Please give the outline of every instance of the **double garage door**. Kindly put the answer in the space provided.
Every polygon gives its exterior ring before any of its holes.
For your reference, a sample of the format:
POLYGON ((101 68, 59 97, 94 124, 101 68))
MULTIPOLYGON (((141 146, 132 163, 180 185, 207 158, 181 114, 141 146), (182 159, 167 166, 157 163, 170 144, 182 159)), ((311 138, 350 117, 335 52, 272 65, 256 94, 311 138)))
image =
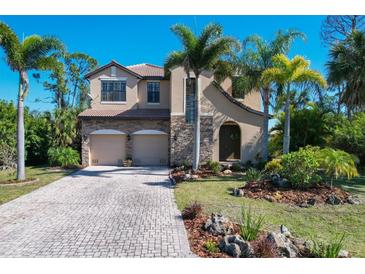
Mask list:
MULTIPOLYGON (((133 164, 142 166, 149 165, 168 165, 168 135, 164 134, 143 134, 135 134, 131 136, 133 145, 132 148, 132 156, 133 164)), ((90 152, 91 160, 91 165, 121 165, 127 156, 126 147, 128 141, 125 134, 96 134, 91 136, 90 152)))

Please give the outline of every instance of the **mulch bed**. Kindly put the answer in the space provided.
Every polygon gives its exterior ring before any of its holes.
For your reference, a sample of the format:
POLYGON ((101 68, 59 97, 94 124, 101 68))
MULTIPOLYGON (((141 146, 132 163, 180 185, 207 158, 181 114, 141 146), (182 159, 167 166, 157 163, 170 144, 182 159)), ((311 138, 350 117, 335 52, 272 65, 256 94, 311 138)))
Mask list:
POLYGON ((337 187, 332 188, 327 185, 318 185, 304 190, 288 188, 283 188, 275 187, 269 179, 264 181, 252 182, 247 183, 243 188, 241 188, 244 192, 244 197, 256 199, 265 199, 271 202, 275 202, 288 204, 295 205, 301 205, 313 199, 315 200, 315 204, 324 204, 330 195, 334 195, 344 202, 349 198, 350 194, 342 189, 337 187))
POLYGON ((188 237, 190 245, 192 252, 200 257, 211 258, 230 258, 230 256, 223 252, 219 251, 215 253, 208 252, 204 246, 205 243, 209 240, 216 242, 218 247, 220 242, 223 238, 223 236, 215 236, 211 234, 204 230, 204 225, 208 218, 209 217, 201 215, 192 220, 184 220, 185 227, 188 233, 188 237))
MULTIPOLYGON (((192 175, 196 175, 199 178, 206 178, 208 177, 220 175, 215 173, 210 170, 204 168, 200 168, 200 169, 194 172, 192 171, 190 171, 192 175)), ((176 183, 179 183, 183 181, 186 174, 189 173, 189 170, 185 171, 186 170, 175 169, 171 172, 171 176, 175 179, 176 183)))
POLYGON ((37 178, 31 178, 24 180, 20 180, 12 179, 8 180, 0 181, 0 185, 5 185, 9 186, 14 185, 22 185, 31 184, 39 181, 39 179, 37 178))

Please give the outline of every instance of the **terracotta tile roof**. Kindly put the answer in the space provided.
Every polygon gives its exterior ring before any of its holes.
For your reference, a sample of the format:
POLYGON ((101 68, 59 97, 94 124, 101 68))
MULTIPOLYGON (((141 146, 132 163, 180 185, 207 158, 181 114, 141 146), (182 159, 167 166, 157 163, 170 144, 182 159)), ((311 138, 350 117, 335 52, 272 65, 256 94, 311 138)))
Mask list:
POLYGON ((116 110, 103 110, 87 109, 79 114, 78 117, 82 119, 93 118, 102 118, 119 119, 123 120, 124 119, 137 119, 154 120, 159 119, 166 120, 170 119, 170 109, 132 109, 124 111, 116 110))
POLYGON ((112 60, 111 62, 105 65, 98 68, 93 71, 90 72, 83 77, 88 78, 93 75, 99 72, 112 66, 115 66, 121 69, 122 70, 126 71, 130 73, 138 78, 142 78, 143 77, 139 74, 118 63, 116 61, 112 60))
POLYGON ((164 76, 164 71, 163 67, 158 66, 150 64, 145 63, 143 64, 139 64, 127 66, 128 69, 142 76, 143 77, 156 77, 163 78, 164 76))

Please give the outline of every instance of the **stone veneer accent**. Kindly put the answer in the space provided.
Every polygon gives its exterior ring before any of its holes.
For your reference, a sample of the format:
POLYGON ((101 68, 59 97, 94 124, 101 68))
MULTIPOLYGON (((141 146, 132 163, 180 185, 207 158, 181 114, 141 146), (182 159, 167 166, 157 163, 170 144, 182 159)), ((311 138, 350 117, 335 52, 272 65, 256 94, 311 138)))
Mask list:
MULTIPOLYGON (((105 119, 83 119, 82 122, 82 166, 89 166, 89 147, 90 141, 89 134, 95 130, 104 129, 110 129, 119 130, 124 132, 128 134, 131 134, 136 131, 149 129, 162 131, 168 134, 170 133, 170 120, 127 120, 105 119)), ((126 143, 126 156, 132 156, 133 137, 126 143)))
MULTIPOLYGON (((193 125, 185 123, 185 116, 172 115, 171 118, 170 145, 170 165, 176 165, 180 164, 185 160, 192 161, 193 149, 193 138, 194 130, 193 125)), ((203 162, 212 159, 213 149, 213 116, 201 116, 201 131, 200 154, 200 162, 203 162)))

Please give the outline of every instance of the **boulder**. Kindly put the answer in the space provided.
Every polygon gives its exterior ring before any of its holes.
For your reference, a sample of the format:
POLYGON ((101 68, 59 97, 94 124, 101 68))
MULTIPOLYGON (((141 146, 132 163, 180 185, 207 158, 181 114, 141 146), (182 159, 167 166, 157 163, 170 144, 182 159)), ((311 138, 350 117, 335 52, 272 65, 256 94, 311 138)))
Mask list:
POLYGON ((338 258, 350 258, 350 255, 348 251, 346 250, 340 250, 338 256, 338 258))
POLYGON ((231 222, 225 217, 222 215, 213 213, 209 219, 205 222, 204 229, 213 235, 224 235, 231 234, 233 231, 233 226, 231 222))
POLYGON ((279 187, 286 188, 290 186, 289 182, 285 178, 281 178, 279 174, 273 174, 271 175, 271 179, 272 181, 274 186, 279 187))
POLYGON ((291 234, 289 230, 286 226, 282 225, 280 227, 280 233, 286 236, 287 237, 291 237, 291 234))
POLYGON ((234 188, 232 193, 234 197, 235 196, 242 197, 244 196, 244 192, 243 190, 238 188, 234 188))
POLYGON ((266 195, 265 194, 264 199, 270 202, 275 202, 275 200, 272 196, 266 195))
POLYGON ((221 250, 231 256, 236 258, 240 257, 247 258, 253 257, 254 253, 254 251, 249 242, 244 240, 241 236, 237 235, 226 235, 221 241, 219 246, 221 250))
POLYGON ((307 200, 307 204, 313 206, 316 204, 316 199, 314 198, 310 198, 307 200))
POLYGON ((284 234, 275 232, 270 232, 267 237, 267 241, 268 240, 273 243, 273 244, 278 250, 281 256, 286 257, 293 258, 297 257, 299 253, 299 249, 292 243, 290 239, 285 236, 284 234))
POLYGON ((342 203, 342 201, 335 195, 333 194, 331 195, 327 198, 326 203, 332 205, 338 205, 342 203))
POLYGON ((311 206, 311 205, 306 202, 302 202, 302 203, 298 205, 299 207, 303 208, 307 208, 311 206))
POLYGON ((191 174, 191 179, 194 180, 195 180, 199 179, 199 175, 195 174, 193 174, 192 176, 191 174))
POLYGON ((190 173, 186 173, 184 176, 184 180, 191 180, 192 175, 190 173))
POLYGON ((229 169, 227 169, 223 171, 223 174, 226 175, 231 175, 232 173, 233 172, 229 169))
POLYGON ((346 201, 348 203, 353 205, 357 205, 361 204, 360 200, 354 197, 350 196, 349 196, 346 201))

